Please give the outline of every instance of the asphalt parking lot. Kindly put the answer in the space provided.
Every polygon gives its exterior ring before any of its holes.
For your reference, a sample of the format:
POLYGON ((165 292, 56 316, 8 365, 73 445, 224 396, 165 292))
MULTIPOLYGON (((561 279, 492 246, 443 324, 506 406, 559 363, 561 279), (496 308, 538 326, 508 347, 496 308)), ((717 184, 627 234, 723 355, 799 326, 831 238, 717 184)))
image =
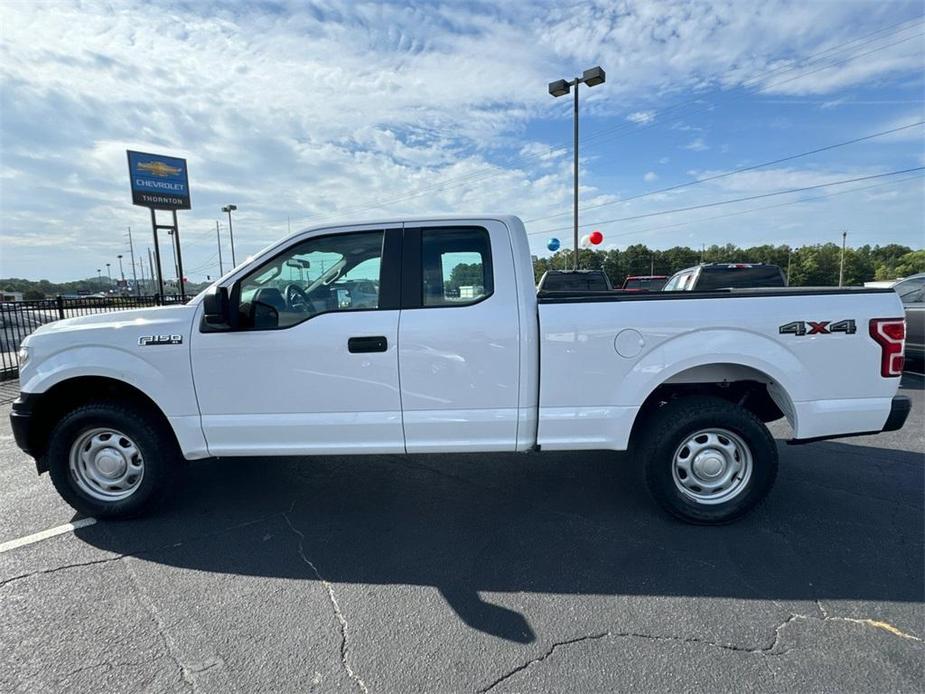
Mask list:
MULTIPOLYGON (((160 513, 143 520, 94 524, 0 553, 0 692, 83 691, 197 691, 490 692, 541 691, 922 691, 925 668, 925 462, 923 378, 907 374, 902 391, 913 398, 913 414, 902 432, 794 447, 781 444, 781 473, 771 497, 755 514, 730 527, 707 528, 684 525, 658 512, 646 496, 631 458, 610 453, 509 456, 396 457, 210 461, 191 465, 160 513)), ((76 517, 13 444, 5 406, 0 407, 0 544, 69 522, 76 517)))

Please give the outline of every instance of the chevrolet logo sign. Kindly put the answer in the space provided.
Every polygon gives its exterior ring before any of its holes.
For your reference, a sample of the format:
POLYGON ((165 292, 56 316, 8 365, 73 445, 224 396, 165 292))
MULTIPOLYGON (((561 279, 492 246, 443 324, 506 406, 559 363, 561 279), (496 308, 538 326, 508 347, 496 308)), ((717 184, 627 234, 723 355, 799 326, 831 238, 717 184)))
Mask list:
POLYGON ((173 167, 161 161, 153 161, 149 162, 139 163, 135 166, 138 170, 160 177, 164 177, 176 175, 180 173, 182 169, 178 167, 173 167))

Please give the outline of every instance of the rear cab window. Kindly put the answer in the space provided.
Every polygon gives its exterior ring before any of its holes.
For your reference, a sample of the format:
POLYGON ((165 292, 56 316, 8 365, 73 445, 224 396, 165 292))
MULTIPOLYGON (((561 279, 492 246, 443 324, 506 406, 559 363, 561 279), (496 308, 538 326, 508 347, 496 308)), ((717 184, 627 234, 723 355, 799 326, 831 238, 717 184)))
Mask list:
POLYGON ((425 307, 444 307, 472 305, 493 294, 493 282, 490 241, 486 228, 467 228, 421 229, 421 305, 425 307))

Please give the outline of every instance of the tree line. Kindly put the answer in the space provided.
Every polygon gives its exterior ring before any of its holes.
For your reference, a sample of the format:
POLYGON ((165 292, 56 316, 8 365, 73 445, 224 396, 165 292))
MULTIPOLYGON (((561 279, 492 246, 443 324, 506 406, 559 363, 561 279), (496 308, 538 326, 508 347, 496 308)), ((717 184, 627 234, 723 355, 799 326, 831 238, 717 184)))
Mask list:
MULTIPOLYGON (((633 244, 622 250, 603 250, 579 249, 579 266, 583 269, 603 269, 616 287, 620 286, 628 275, 669 275, 702 262, 728 263, 732 262, 776 264, 783 269, 791 286, 833 286, 838 285, 841 247, 833 242, 795 248, 785 245, 763 245, 741 248, 733 244, 715 245, 699 250, 678 246, 665 250, 653 250, 642 244, 633 244)), ((900 244, 889 244, 882 246, 863 246, 845 249, 844 284, 857 286, 872 280, 890 280, 925 271, 925 250, 915 250, 900 244)), ((571 250, 559 250, 550 257, 534 259, 534 273, 537 283, 546 269, 571 269, 573 255, 571 250)))
MULTIPOLYGON (((615 286, 621 286, 626 276, 651 274, 667 275, 702 262, 726 262, 771 263, 779 266, 787 273, 791 286, 832 286, 838 284, 841 249, 837 244, 829 243, 792 248, 786 245, 762 245, 744 248, 731 244, 709 246, 702 251, 680 246, 664 250, 653 250, 642 244, 633 244, 622 250, 603 250, 581 249, 579 253, 579 267, 586 269, 604 269, 615 286)), ((871 280, 890 280, 925 271, 925 249, 915 250, 898 243, 845 249, 845 285, 859 285, 871 280)), ((96 293, 102 289, 98 276, 61 283, 19 278, 0 279, 0 288, 9 292, 23 292, 25 299, 37 299, 81 292, 96 293)), ((553 256, 534 259, 534 273, 537 283, 546 269, 567 269, 573 267, 571 250, 559 250, 553 256)), ((476 265, 460 265, 449 282, 455 286, 480 281, 481 269, 476 265)), ((201 290, 206 284, 187 283, 187 293, 192 294, 201 290)), ((171 286, 167 293, 176 293, 176 288, 171 286)))
MULTIPOLYGON (((57 283, 45 279, 39 280, 31 280, 23 278, 6 278, 0 279, 0 290, 7 292, 22 292, 24 300, 38 300, 46 298, 52 298, 59 295, 71 295, 81 293, 96 294, 117 290, 114 283, 110 284, 107 277, 103 277, 102 282, 97 276, 84 279, 57 283)), ((192 296, 206 287, 209 283, 194 283, 186 282, 186 294, 192 296)), ((165 280, 165 294, 175 294, 179 292, 176 280, 165 280)), ((155 283, 149 279, 144 283, 142 293, 147 294, 152 294, 156 292, 155 283)))

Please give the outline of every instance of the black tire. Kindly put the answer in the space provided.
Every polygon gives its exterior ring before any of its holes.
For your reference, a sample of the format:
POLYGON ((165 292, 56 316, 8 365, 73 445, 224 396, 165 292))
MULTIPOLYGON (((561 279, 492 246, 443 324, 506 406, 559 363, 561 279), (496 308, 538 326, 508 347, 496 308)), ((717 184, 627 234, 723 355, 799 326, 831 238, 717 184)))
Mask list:
POLYGON ((728 523, 741 517, 759 505, 767 496, 776 478, 778 467, 778 455, 775 441, 764 424, 749 411, 728 401, 713 397, 690 396, 671 401, 653 413, 645 429, 638 452, 644 457, 646 485, 654 499, 671 514, 689 523, 711 525, 728 523), (682 491, 683 482, 676 482, 675 476, 686 479, 685 472, 675 470, 675 454, 685 455, 681 445, 700 432, 714 429, 727 431, 740 439, 747 447, 751 457, 751 475, 741 475, 737 494, 727 500, 708 503, 692 498, 691 493, 682 491))
POLYGON ((154 507, 169 486, 176 465, 181 456, 172 433, 164 423, 145 415, 123 402, 92 402, 79 407, 63 417, 52 430, 45 457, 52 482, 63 499, 78 512, 92 517, 112 519, 134 517, 142 514, 154 507), (139 452, 143 463, 143 475, 128 497, 117 500, 102 500, 91 495, 82 489, 70 466, 71 449, 82 436, 94 429, 111 429, 125 435, 139 452))

